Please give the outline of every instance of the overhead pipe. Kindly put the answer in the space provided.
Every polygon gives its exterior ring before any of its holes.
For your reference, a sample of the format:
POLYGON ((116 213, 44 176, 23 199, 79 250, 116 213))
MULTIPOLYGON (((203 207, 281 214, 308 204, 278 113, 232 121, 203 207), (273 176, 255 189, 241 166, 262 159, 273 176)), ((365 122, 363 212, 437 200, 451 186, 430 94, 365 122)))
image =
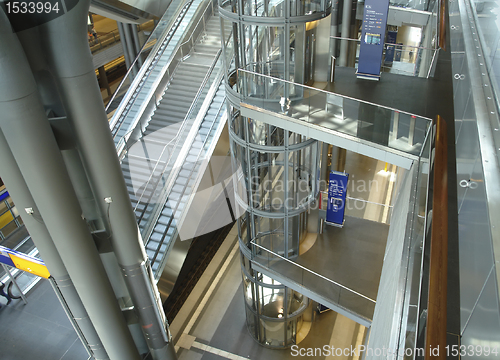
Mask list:
POLYGON ((72 10, 60 17, 40 26, 45 55, 50 65, 70 123, 75 133, 77 146, 101 213, 107 215, 103 220, 111 238, 113 249, 124 275, 125 281, 145 336, 154 359, 176 359, 176 354, 164 321, 165 317, 156 288, 149 276, 148 269, 148 261, 129 196, 109 127, 86 38, 86 18, 90 0, 81 0, 72 10))
MULTIPOLYGON (((119 307, 92 237, 82 216, 82 212, 65 167, 60 151, 40 100, 37 87, 23 49, 4 12, 0 12, 0 100, 0 128, 12 153, 34 201, 29 211, 45 224, 57 250, 68 272, 109 357, 113 360, 137 360, 141 358, 134 344, 133 339, 119 307), (34 213, 37 208, 40 213, 34 213)), ((65 34, 60 28, 59 34, 65 34)))
POLYGON ((107 360, 109 358, 80 298, 69 276, 66 268, 52 240, 44 223, 34 217, 37 215, 29 215, 23 209, 33 208, 33 213, 38 215, 39 211, 36 207, 35 203, 4 136, 0 130, 0 166, 2 169, 2 179, 15 202, 23 222, 27 229, 48 269, 51 276, 55 281, 65 301, 71 312, 72 320, 80 330, 84 338, 85 344, 91 352, 95 360, 107 360))

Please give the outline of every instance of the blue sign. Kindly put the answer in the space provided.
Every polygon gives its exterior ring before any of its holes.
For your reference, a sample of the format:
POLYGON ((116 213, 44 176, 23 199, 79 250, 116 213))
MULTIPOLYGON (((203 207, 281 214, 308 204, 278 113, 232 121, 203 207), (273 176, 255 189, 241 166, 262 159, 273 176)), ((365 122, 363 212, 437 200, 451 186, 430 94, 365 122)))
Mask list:
POLYGON ((10 196, 8 192, 6 191, 0 194, 0 201, 4 201, 6 199, 10 196))
POLYGON ((328 205, 326 213, 326 223, 337 226, 342 227, 344 222, 344 218, 346 199, 346 195, 348 179, 349 174, 333 171, 329 175, 328 200, 328 205))
POLYGON ((365 0, 362 30, 357 76, 363 78, 367 78, 377 80, 380 78, 380 71, 382 60, 389 5, 389 0, 365 0))

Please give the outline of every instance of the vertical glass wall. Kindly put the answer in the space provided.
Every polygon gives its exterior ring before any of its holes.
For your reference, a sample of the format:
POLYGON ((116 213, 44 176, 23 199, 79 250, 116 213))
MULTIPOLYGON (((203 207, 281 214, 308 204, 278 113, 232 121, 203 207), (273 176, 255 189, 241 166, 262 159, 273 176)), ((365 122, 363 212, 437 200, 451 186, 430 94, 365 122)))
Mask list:
POLYGON ((319 153, 318 142, 300 134, 268 124, 260 120, 241 116, 239 109, 239 91, 246 91, 242 95, 276 103, 276 108, 286 114, 290 102, 300 100, 304 96, 293 83, 305 84, 314 82, 315 43, 317 22, 330 14, 331 0, 219 0, 219 12, 221 19, 222 38, 228 39, 223 45, 226 74, 226 88, 229 116, 229 128, 233 166, 236 179, 235 189, 237 201, 243 214, 238 221, 247 322, 250 333, 261 344, 269 347, 282 348, 296 343, 296 335, 302 324, 302 314, 308 304, 308 299, 267 276, 252 269, 250 260, 257 247, 261 246, 285 258, 290 259, 299 255, 300 242, 306 237, 308 226, 308 209, 317 200, 319 192, 317 184, 319 153), (238 79, 238 68, 288 81, 289 83, 268 81, 264 82, 252 81, 250 77, 238 79))

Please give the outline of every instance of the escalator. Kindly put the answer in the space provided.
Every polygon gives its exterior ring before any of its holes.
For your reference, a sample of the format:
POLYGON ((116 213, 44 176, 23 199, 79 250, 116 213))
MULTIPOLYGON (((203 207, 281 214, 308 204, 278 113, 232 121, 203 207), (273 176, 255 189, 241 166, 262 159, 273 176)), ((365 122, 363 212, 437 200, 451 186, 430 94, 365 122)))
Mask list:
POLYGON ((167 66, 179 45, 180 41, 184 36, 185 31, 188 27, 199 5, 203 1, 199 0, 194 0, 183 5, 166 35, 164 35, 160 42, 156 44, 154 56, 149 59, 140 71, 131 88, 136 89, 132 92, 129 91, 116 111, 121 115, 118 117, 114 117, 111 123, 112 128, 111 131, 116 145, 134 125, 134 120, 141 116, 148 99, 151 98, 159 79, 161 79, 167 70, 167 66))
MULTIPOLYGON (((225 109, 224 105, 225 89, 222 83, 223 70, 220 43, 220 23, 217 14, 212 14, 203 22, 204 26, 189 54, 185 55, 172 72, 165 90, 156 100, 155 109, 142 126, 136 119, 131 119, 141 127, 141 137, 122 154, 122 168, 137 219, 156 278, 160 277, 169 252, 172 248, 177 235, 177 222, 183 211, 187 209, 191 192, 195 191, 198 180, 203 170, 197 162, 211 155, 225 122, 225 109)), ((175 281, 189 246, 181 250, 181 260, 175 268, 173 276, 175 281)))

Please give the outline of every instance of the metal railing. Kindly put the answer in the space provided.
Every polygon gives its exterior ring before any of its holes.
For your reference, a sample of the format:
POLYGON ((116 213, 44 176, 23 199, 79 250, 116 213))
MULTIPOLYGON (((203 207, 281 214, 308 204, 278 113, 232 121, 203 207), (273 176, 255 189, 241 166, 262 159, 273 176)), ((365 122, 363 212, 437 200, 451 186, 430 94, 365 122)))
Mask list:
MULTIPOLYGON (((91 53, 94 54, 112 45, 114 45, 120 42, 120 35, 117 29, 111 31, 96 37, 89 38, 88 42, 90 47, 91 53)), ((151 20, 142 24, 138 24, 136 27, 136 32, 151 30, 155 28, 154 22, 155 21, 151 20)), ((146 41, 143 48, 147 49, 154 45, 154 42, 146 41)))
MULTIPOLYGON (((435 63, 437 59, 437 55, 440 49, 436 48, 389 43, 384 43, 384 49, 381 66, 381 72, 387 72, 400 75, 419 77, 424 77, 428 78, 433 76, 432 69, 434 69, 435 63), (393 57, 387 55, 387 54, 393 51, 393 57)), ((349 41, 357 43, 358 50, 355 52, 359 54, 359 48, 361 40, 357 39, 339 37, 335 36, 330 36, 331 39, 342 41, 349 41)))
MULTIPOLYGON (((211 85, 210 79, 212 79, 213 72, 219 62, 219 59, 221 54, 221 50, 219 50, 206 75, 202 82, 190 107, 187 112, 182 124, 174 137, 162 148, 161 153, 157 160, 140 196, 134 209, 135 212, 139 206, 148 186, 151 182, 160 162, 162 155, 170 148, 171 150, 178 147, 180 142, 184 142, 186 140, 183 136, 186 130, 188 120, 192 118, 195 113, 196 115, 199 108, 198 103, 207 84, 211 85)), ((165 162, 163 170, 158 178, 154 188, 156 189, 161 178, 165 173, 165 171, 171 161, 177 159, 173 159, 174 152, 170 150, 170 154, 165 162)), ((147 208, 145 207, 136 221, 140 222, 142 220, 147 208)))
POLYGON ((432 119, 411 113, 338 94, 332 93, 327 91, 250 71, 238 69, 237 74, 237 91, 235 95, 240 97, 238 101, 251 105, 279 114, 283 114, 306 123, 313 124, 325 129, 334 130, 346 135, 372 142, 403 153, 419 156, 432 119), (388 127, 384 129, 385 133, 366 133, 362 131, 366 124, 370 124, 369 119, 361 118, 358 111, 350 116, 346 116, 345 109, 358 109, 365 108, 364 114, 376 111, 387 118, 388 127), (286 110, 280 105, 280 101, 284 96, 290 101, 290 105, 286 110))
POLYGON ((276 271, 280 277, 284 277, 296 284, 315 293, 321 297, 346 310, 355 314, 364 319, 369 323, 371 322, 376 301, 367 296, 349 288, 348 287, 303 266, 298 263, 286 258, 267 247, 260 245, 253 240, 250 242, 251 248, 251 262, 272 272, 276 271), (318 286, 313 288, 314 284, 318 286))
MULTIPOLYGON (((181 44, 177 44, 170 57, 167 63, 158 75, 145 99, 142 99, 142 104, 130 126, 131 131, 127 131, 128 138, 122 137, 126 143, 131 137, 134 142, 141 136, 142 130, 148 122, 156 105, 158 98, 159 100, 168 84, 169 77, 165 78, 165 74, 173 74, 177 66, 188 52, 192 48, 186 49, 188 43, 190 43, 194 33, 201 34, 206 28, 206 20, 212 13, 214 5, 212 1, 208 1, 199 18, 194 28, 188 24, 188 28, 193 28, 190 38, 185 42, 181 44), (164 87, 159 85, 164 83, 164 87), (135 132, 136 136, 132 136, 135 132)), ((112 129, 119 123, 119 127, 112 131, 115 137, 121 126, 131 107, 129 104, 129 110, 125 111, 127 104, 133 103, 143 87, 145 83, 144 74, 146 70, 142 70, 150 66, 145 64, 137 76, 130 88, 137 90, 127 92, 126 98, 121 102, 120 106, 117 110, 110 125, 112 129)), ((121 138, 117 144, 117 150, 119 154, 122 151, 121 138)), ((160 60, 158 56, 156 61, 160 60)), ((156 52, 153 49, 152 53, 156 52)))
MULTIPOLYGON (((172 26, 185 7, 190 5, 192 1, 174 0, 165 13, 143 46, 141 50, 134 60, 129 69, 112 96, 106 108, 107 114, 118 94, 123 91, 122 87, 129 76, 135 64, 138 60, 140 56, 142 56, 146 46, 156 38, 155 46, 145 61, 138 74, 130 86, 132 88, 139 83, 146 71, 154 60, 154 56, 165 40, 172 26)), ((121 104, 127 104, 133 94, 129 91, 125 98, 121 102, 121 104)), ((118 106, 117 112, 119 112, 122 106, 118 106)), ((113 122, 110 125, 112 130, 114 126, 113 122)))

